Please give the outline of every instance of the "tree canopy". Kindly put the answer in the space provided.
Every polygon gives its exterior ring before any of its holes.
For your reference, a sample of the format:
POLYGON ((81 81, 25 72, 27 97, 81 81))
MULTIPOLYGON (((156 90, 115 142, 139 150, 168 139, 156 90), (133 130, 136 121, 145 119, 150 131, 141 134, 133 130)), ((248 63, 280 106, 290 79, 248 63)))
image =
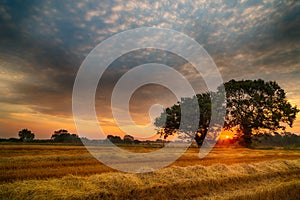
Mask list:
POLYGON ((120 136, 108 135, 107 136, 107 140, 109 140, 113 143, 122 143, 123 141, 120 136))
POLYGON ((130 135, 125 135, 123 139, 124 143, 130 144, 134 142, 134 137, 130 135))
POLYGON ((34 137, 35 137, 34 133, 27 129, 21 129, 23 130, 19 131, 18 135, 21 141, 25 142, 32 141, 33 141, 34 137))
POLYGON ((296 106, 292 106, 287 100, 284 90, 274 81, 267 82, 260 80, 244 80, 238 81, 232 80, 224 84, 224 87, 219 87, 217 92, 198 94, 196 96, 198 100, 200 117, 198 126, 198 130, 192 133, 184 130, 180 130, 181 112, 181 108, 190 98, 183 98, 181 102, 178 102, 172 106, 165 109, 163 113, 156 119, 154 124, 159 128, 158 133, 165 138, 183 131, 188 136, 194 138, 199 146, 201 145, 208 132, 208 128, 211 121, 212 111, 212 103, 211 98, 217 99, 220 96, 225 94, 222 91, 225 86, 227 106, 226 107, 226 114, 224 126, 225 129, 230 129, 234 127, 238 130, 238 136, 241 144, 247 147, 251 146, 253 131, 263 129, 273 131, 280 129, 285 129, 285 125, 292 126, 297 114, 299 111, 296 106))
POLYGON ((53 132, 55 133, 51 136, 51 140, 52 138, 54 142, 71 143, 78 142, 80 141, 80 137, 79 139, 78 135, 69 133, 67 130, 61 129, 59 130, 53 132))
MULTIPOLYGON (((178 134, 179 132, 183 132, 186 136, 190 138, 194 138, 199 146, 202 144, 207 132, 210 123, 211 111, 211 98, 210 93, 205 93, 201 94, 197 94, 196 96, 199 106, 199 116, 200 114, 198 125, 198 129, 195 133, 185 130, 186 126, 190 126, 187 124, 184 128, 180 129, 181 115, 181 107, 190 104, 190 98, 182 98, 181 101, 168 108, 166 108, 162 114, 157 118, 156 118, 154 123, 159 129, 158 133, 166 139, 170 135, 178 134)), ((189 123, 194 123, 195 119, 190 119, 189 123)))
POLYGON ((251 139, 253 130, 266 129, 273 131, 280 129, 285 129, 285 125, 292 127, 293 123, 296 118, 296 115, 299 111, 295 105, 294 107, 287 101, 285 91, 274 81, 267 82, 260 80, 246 80, 238 81, 232 80, 224 84, 226 92, 227 105, 226 114, 226 118, 224 128, 229 129, 235 127, 237 128, 241 137, 241 143, 245 146, 249 147, 251 144, 251 139))

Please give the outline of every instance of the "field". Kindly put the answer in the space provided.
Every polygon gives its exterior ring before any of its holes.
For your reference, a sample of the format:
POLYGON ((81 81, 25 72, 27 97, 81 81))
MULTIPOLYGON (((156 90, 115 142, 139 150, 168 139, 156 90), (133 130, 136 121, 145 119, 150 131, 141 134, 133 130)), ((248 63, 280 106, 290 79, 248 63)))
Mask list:
MULTIPOLYGON (((0 145, 0 199, 123 199, 298 199, 300 191, 300 150, 255 150, 239 148, 215 148, 205 159, 198 159, 198 149, 194 148, 189 149, 185 154, 169 167, 150 173, 133 174, 118 172, 102 164, 90 155, 83 146, 35 145, 0 145)), ((125 148, 130 151, 146 152, 156 150, 149 148, 125 148)))

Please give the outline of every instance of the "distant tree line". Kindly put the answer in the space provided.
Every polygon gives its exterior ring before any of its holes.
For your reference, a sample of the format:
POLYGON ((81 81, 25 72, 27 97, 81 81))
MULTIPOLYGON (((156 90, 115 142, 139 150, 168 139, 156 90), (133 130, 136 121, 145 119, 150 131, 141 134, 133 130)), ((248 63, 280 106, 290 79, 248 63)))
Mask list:
MULTIPOLYGON (((295 134, 290 132, 284 132, 280 133, 276 132, 270 133, 271 132, 266 133, 260 132, 262 133, 257 133, 253 135, 252 140, 252 147, 255 148, 261 148, 276 147, 293 148, 291 149, 300 148, 300 135, 295 134)), ((219 139, 216 145, 218 147, 237 147, 241 146, 238 135, 237 137, 236 135, 235 137, 223 139, 219 139)))
POLYGON ((107 140, 111 141, 112 143, 119 144, 123 143, 128 144, 137 144, 141 143, 141 141, 134 139, 134 137, 130 135, 125 135, 122 140, 120 136, 108 135, 107 136, 107 140))
POLYGON ((91 142, 92 141, 103 143, 107 143, 108 140, 115 144, 138 144, 142 143, 151 144, 155 143, 158 144, 164 144, 165 142, 164 140, 158 139, 154 141, 149 140, 143 141, 138 140, 133 137, 134 136, 128 135, 124 135, 123 140, 120 136, 108 135, 107 134, 107 138, 103 140, 91 140, 87 138, 81 138, 76 134, 69 133, 69 131, 64 129, 55 130, 50 139, 36 140, 34 140, 35 136, 35 135, 31 130, 27 129, 23 129, 18 132, 18 134, 19 138, 10 138, 8 139, 0 138, 0 142, 13 142, 42 143, 67 143, 82 144, 82 140, 91 142))
POLYGON ((41 143, 45 142, 64 143, 81 143, 81 141, 78 135, 76 134, 69 133, 67 130, 63 129, 62 129, 55 131, 54 132, 51 137, 50 139, 38 140, 34 140, 35 136, 35 135, 31 130, 27 129, 23 129, 18 132, 18 134, 19 138, 0 139, 0 141, 5 142, 25 142, 29 143, 30 142, 41 143))
MULTIPOLYGON (((86 138, 79 138, 78 135, 69 133, 66 129, 55 130, 50 139, 38 140, 34 140, 34 133, 28 129, 23 129, 19 131, 19 138, 10 138, 8 139, 0 138, 0 142, 11 142, 44 143, 71 143, 80 145, 82 144, 81 140, 85 140, 91 142, 95 141, 95 144, 105 144, 108 140, 115 144, 131 144, 135 145, 138 144, 154 146, 161 147, 165 145, 168 141, 160 139, 140 141, 141 140, 134 139, 134 137, 130 135, 124 135, 123 139, 119 136, 111 135, 107 135, 107 138, 103 140, 90 140, 86 138)), ((271 133, 258 133, 253 135, 252 139, 253 147, 277 147, 296 148, 300 148, 300 136, 293 133, 287 132, 280 133, 275 132, 271 133)), ((227 139, 219 140, 217 146, 240 146, 239 137, 235 135, 235 137, 227 139)))
POLYGON ((253 140, 253 144, 258 147, 274 147, 272 146, 279 147, 284 147, 299 148, 300 146, 300 136, 289 132, 279 133, 275 132, 273 133, 261 133, 254 135, 253 140))

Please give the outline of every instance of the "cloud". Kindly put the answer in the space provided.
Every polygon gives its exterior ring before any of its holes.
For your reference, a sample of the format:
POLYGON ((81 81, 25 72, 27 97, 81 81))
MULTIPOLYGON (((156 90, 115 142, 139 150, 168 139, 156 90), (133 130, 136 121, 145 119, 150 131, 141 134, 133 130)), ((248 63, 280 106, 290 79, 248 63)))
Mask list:
MULTIPOLYGON (((174 1, 164 0, 160 1, 152 0, 145 1, 93 0, 75 1, 67 0, 63 2, 57 1, 5 1, 0 4, 0 90, 0 103, 19 106, 41 114, 57 116, 71 117, 71 101, 72 89, 77 70, 85 57, 96 45, 115 34, 129 29, 147 26, 153 27, 170 28, 184 33, 199 42, 213 58, 225 81, 232 79, 253 79, 262 78, 268 80, 277 80, 286 91, 293 102, 300 105, 299 96, 299 56, 300 49, 299 45, 300 33, 299 35, 300 4, 296 1, 280 1, 274 0, 262 1, 242 0, 192 1, 188 0, 174 1)), ((132 67, 149 62, 159 62, 171 66, 187 77, 197 91, 204 91, 206 87, 201 75, 197 74, 189 64, 176 56, 158 51, 142 51, 128 54, 113 63, 101 79, 103 89, 97 97, 97 106, 100 106, 105 114, 103 121, 110 121, 109 96, 117 80, 132 67)), ((145 102, 146 107, 157 100, 148 97, 155 88, 144 88, 140 90, 141 94, 136 96, 132 108, 132 112, 136 119, 145 119, 149 117, 144 114, 148 109, 138 106, 137 101, 145 102)), ((9 110, 1 108, 0 112, 9 114, 9 110)), ((159 93, 164 94, 163 90, 156 88, 159 93)))

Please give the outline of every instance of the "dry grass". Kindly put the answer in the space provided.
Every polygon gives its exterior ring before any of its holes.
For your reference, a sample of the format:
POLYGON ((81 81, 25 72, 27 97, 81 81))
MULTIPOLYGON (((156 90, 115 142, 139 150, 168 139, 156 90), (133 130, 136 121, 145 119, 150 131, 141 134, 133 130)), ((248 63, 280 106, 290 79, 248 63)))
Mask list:
MULTIPOLYGON (((59 178, 68 175, 90 175, 110 172, 114 172, 116 171, 102 164, 88 153, 84 146, 61 146, 39 145, 1 145, 0 158, 0 182, 11 182, 17 180, 36 179, 59 178)), ((239 163, 251 163, 270 160, 283 159, 296 159, 300 157, 300 151, 286 150, 261 150, 237 149, 215 148, 209 155, 203 159, 198 159, 198 149, 194 148, 188 150, 184 155, 171 165, 174 166, 183 166, 202 165, 207 166, 220 163, 228 165, 239 163)), ((131 148, 130 151, 145 152, 154 150, 147 148, 131 148)))
MULTIPOLYGON (((170 167, 152 173, 138 174, 129 174, 117 172, 97 161, 82 146, 52 146, 36 145, 32 146, 20 145, 1 145, 0 158, 0 199, 122 199, 251 199, 298 199, 300 188, 300 151, 284 150, 260 150, 238 149, 224 149, 216 148, 205 158, 201 160, 197 157, 197 149, 190 149, 170 167)), ((147 151, 147 149, 130 149, 130 151, 147 151)))
POLYGON ((254 164, 245 164, 223 165, 179 167, 171 167, 151 173, 141 174, 107 173, 82 177, 69 175, 60 179, 16 181, 17 182, 1 185, 0 189, 3 199, 109 199, 297 199, 299 193, 300 183, 300 160, 294 160, 292 161, 274 161, 262 162, 254 164))

